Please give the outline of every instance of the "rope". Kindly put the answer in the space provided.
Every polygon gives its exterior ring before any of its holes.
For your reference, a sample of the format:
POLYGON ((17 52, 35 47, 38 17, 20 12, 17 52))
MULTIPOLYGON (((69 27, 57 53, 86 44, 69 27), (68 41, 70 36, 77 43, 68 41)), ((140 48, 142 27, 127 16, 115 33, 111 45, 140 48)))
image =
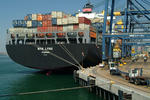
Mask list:
POLYGON ((65 91, 72 90, 80 89, 93 87, 95 85, 92 85, 90 86, 77 87, 67 88, 58 89, 48 90, 39 91, 29 92, 25 92, 12 94, 4 94, 0 95, 0 98, 3 97, 16 96, 25 95, 38 94, 42 93, 55 92, 65 91))
MULTIPOLYGON (((49 51, 50 55, 51 55, 63 61, 76 67, 80 69, 79 66, 76 65, 61 57, 49 51)), ((40 47, 37 45, 35 45, 35 47, 40 47)))
POLYGON ((80 64, 75 58, 69 50, 63 45, 58 45, 72 58, 80 67, 80 69, 84 69, 83 68, 80 64))

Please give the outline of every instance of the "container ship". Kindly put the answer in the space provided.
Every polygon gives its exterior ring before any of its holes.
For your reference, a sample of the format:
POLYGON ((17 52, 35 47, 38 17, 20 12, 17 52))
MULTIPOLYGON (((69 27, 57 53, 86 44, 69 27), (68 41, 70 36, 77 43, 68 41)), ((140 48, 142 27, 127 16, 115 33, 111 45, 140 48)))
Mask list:
POLYGON ((102 25, 103 15, 92 12, 93 6, 89 3, 88 3, 83 7, 83 11, 78 13, 74 15, 64 13, 60 11, 52 11, 51 13, 43 14, 29 14, 25 16, 23 20, 13 20, 13 28, 9 28, 7 31, 7 38, 6 49, 8 54, 13 61, 26 67, 43 70, 56 70, 70 68, 75 68, 79 65, 81 65, 85 67, 99 64, 102 60, 102 49, 101 45, 102 37, 102 25))

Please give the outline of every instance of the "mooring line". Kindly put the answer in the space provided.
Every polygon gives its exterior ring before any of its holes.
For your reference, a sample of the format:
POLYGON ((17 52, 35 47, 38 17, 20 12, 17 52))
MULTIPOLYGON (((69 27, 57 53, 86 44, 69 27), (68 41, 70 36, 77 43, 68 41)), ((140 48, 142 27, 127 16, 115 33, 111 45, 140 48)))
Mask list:
POLYGON ((94 86, 96 85, 91 85, 89 86, 76 87, 68 88, 57 89, 49 90, 38 91, 30 92, 25 92, 12 94, 4 94, 0 95, 0 98, 3 97, 18 96, 23 95, 39 94, 42 93, 55 92, 65 91, 72 90, 81 89, 85 88, 89 88, 94 86))

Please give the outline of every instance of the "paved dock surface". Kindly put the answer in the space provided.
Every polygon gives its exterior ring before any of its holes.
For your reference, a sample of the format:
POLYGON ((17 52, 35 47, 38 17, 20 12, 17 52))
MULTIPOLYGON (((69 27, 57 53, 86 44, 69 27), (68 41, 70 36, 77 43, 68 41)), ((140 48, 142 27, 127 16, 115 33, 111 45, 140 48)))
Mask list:
MULTIPOLYGON (((140 91, 142 91, 146 93, 150 96, 150 87, 139 85, 135 85, 131 83, 129 83, 127 79, 126 81, 122 76, 116 75, 110 75, 110 73, 108 69, 103 69, 98 67, 98 66, 94 68, 93 69, 93 74, 96 74, 94 75, 99 76, 107 79, 110 80, 114 81, 115 83, 125 85, 132 88, 136 89, 140 91)), ((123 71, 128 72, 129 69, 134 68, 143 68, 143 74, 145 77, 149 77, 150 79, 150 60, 147 61, 149 62, 145 62, 141 59, 140 58, 137 62, 133 62, 129 60, 126 61, 127 64, 122 66, 123 67, 119 67, 119 69, 123 71)))
MULTIPOLYGON (((118 75, 110 75, 110 70, 109 72, 108 66, 106 66, 103 68, 102 68, 98 65, 96 66, 87 68, 83 70, 78 70, 77 73, 79 74, 79 78, 87 82, 89 82, 88 77, 96 77, 94 78, 95 82, 95 86, 96 86, 106 91, 108 91, 115 95, 119 96, 118 90, 119 91, 123 91, 124 93, 131 94, 132 96, 132 100, 150 100, 150 87, 141 85, 137 85, 127 82, 129 81, 125 79, 124 76, 118 75)), ((150 60, 149 60, 146 62, 142 59, 137 60, 139 61, 133 62, 130 60, 125 60, 123 61, 127 63, 126 64, 122 66, 119 66, 119 69, 124 72, 128 72, 131 68, 143 68, 143 76, 149 78, 150 78, 150 60)), ((117 99, 112 99, 115 100, 117 99)))

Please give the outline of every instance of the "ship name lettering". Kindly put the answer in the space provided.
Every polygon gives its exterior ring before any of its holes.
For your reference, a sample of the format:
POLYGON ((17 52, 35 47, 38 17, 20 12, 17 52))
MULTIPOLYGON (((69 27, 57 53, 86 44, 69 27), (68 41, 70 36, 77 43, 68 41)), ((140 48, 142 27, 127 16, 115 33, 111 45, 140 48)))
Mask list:
POLYGON ((46 50, 53 50, 53 48, 51 47, 39 47, 36 49, 40 51, 43 50, 41 51, 46 50))

